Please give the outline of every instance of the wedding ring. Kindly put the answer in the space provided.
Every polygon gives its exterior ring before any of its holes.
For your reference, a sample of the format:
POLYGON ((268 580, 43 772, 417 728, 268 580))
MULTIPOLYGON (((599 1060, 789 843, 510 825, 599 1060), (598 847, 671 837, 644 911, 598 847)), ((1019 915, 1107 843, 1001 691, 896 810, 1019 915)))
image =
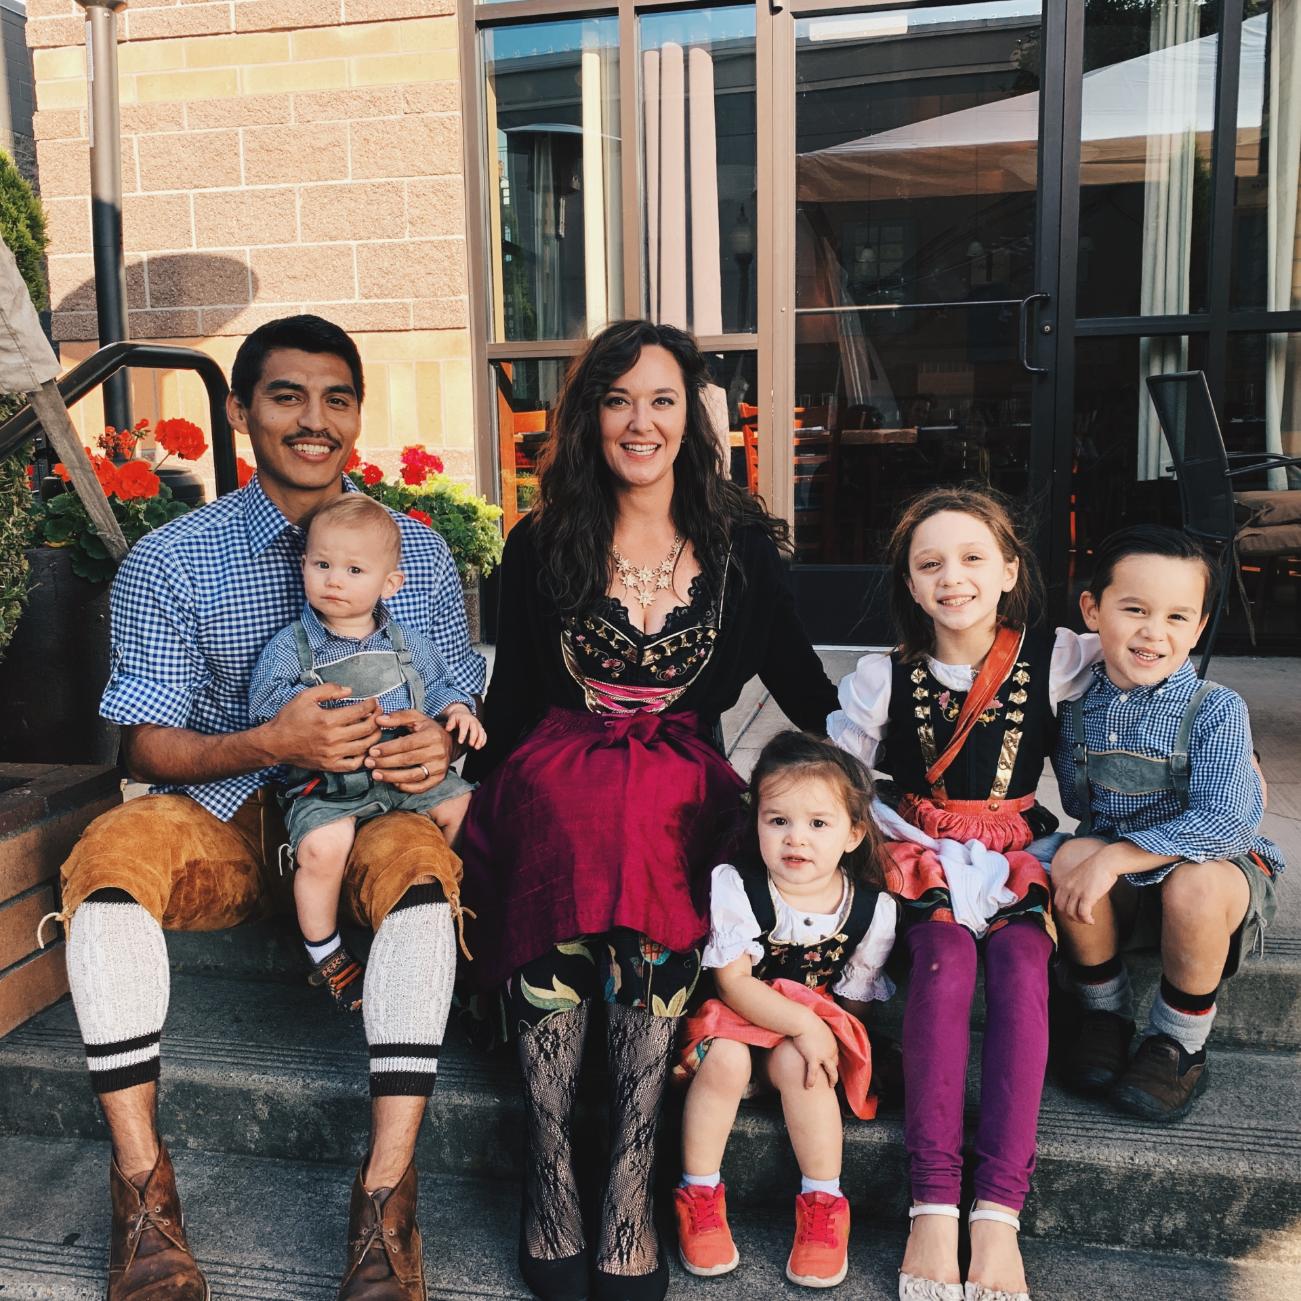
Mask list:
POLYGON ((427 780, 429 779, 430 775, 428 768, 422 764, 420 767, 424 779, 427 780))

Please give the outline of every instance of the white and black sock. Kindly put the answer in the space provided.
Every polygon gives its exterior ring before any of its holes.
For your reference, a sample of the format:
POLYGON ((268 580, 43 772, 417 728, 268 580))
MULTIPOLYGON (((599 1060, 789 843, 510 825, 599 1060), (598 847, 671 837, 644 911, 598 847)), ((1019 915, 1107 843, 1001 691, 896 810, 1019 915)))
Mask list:
POLYGON ((124 890, 108 889, 94 892, 74 913, 67 930, 66 958, 69 983, 95 1093, 102 1094, 157 1080, 160 1068, 158 1045, 169 1002, 170 974, 164 934, 158 922, 124 890))
POLYGON ((412 886, 378 927, 365 975, 363 1015, 370 1056, 370 1096, 430 1096, 435 1082, 439 1052, 449 1012, 456 964, 456 941, 450 908, 438 884, 412 886))
POLYGON ((309 940, 304 935, 304 945, 313 964, 318 965, 343 945, 337 927, 331 935, 320 941, 309 940))

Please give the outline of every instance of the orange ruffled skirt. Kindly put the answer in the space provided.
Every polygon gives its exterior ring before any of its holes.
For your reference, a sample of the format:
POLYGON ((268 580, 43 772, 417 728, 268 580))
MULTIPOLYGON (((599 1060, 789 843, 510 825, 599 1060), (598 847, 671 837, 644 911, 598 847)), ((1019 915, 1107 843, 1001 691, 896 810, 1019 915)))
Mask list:
MULTIPOLYGON (((836 1002, 829 993, 782 977, 769 982, 771 987, 791 1000, 812 1008, 831 1030, 839 1045, 839 1078, 846 1102, 855 1116, 864 1120, 873 1119, 877 1110, 877 1098, 869 1093, 871 1078, 871 1052, 866 1030, 859 1020, 836 1002)), ((687 1020, 684 1032, 685 1044, 673 1072, 678 1081, 689 1080, 705 1057, 711 1041, 716 1038, 729 1039, 763 1049, 775 1048, 787 1035, 757 1026, 716 998, 708 1000, 687 1020)))

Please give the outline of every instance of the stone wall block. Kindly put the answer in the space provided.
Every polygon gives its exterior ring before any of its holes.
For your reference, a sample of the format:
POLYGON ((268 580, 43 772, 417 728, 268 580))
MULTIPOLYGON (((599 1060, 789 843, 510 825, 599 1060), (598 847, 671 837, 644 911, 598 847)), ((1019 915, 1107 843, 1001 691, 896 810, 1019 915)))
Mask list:
POLYGON ((85 138, 85 128, 82 111, 75 109, 37 111, 33 116, 33 136, 37 140, 85 138))
POLYGON ((51 332, 55 341, 77 341, 94 340, 98 338, 96 312, 83 311, 54 311, 51 322, 51 332))
POLYGON ((389 244, 358 244, 357 249, 358 282, 361 299, 392 298, 397 287, 412 299, 455 298, 466 294, 466 256, 464 240, 410 240, 389 244))
POLYGON ((344 16, 348 22, 363 22, 402 18, 414 18, 454 14, 456 10, 455 0, 344 0, 344 16))
POLYGON ((129 313, 129 334, 132 339, 164 339, 196 337, 200 330, 200 312, 196 309, 152 311, 137 311, 129 313))
POLYGON ((406 234, 406 209, 403 183, 398 181, 362 184, 348 183, 304 187, 300 192, 300 213, 301 239, 308 243, 356 240, 359 235, 377 239, 403 239, 406 234))
POLYGON ((26 42, 30 49, 50 48, 83 44, 84 38, 84 17, 69 16, 37 19, 29 18, 25 25, 26 42))
POLYGON ((293 107, 296 123, 303 124, 312 122, 349 121, 362 118, 395 117, 404 113, 404 96, 401 88, 391 87, 354 90, 298 93, 293 98, 293 107))
POLYGON ((59 199, 46 199, 45 204, 49 242, 49 251, 51 255, 92 252, 89 197, 72 197, 59 199))
POLYGON ((248 189, 202 193, 194 195, 195 234, 200 248, 292 243, 298 238, 296 190, 290 186, 270 189, 248 189))
POLYGON ((342 124, 314 124, 302 127, 249 128, 243 133, 244 179, 247 184, 304 182, 343 179, 347 177, 348 155, 347 128, 342 124))
POLYGON ((180 7, 154 8, 138 8, 132 4, 119 19, 119 26, 128 40, 147 40, 171 37, 188 37, 229 33, 232 29, 231 6, 228 2, 187 4, 180 7))
POLYGON ((235 0, 235 27, 237 31, 291 30, 320 26, 334 26, 342 20, 342 0, 235 0))
POLYGON ((216 336, 233 336, 241 339, 266 322, 296 313, 301 306, 251 304, 238 308, 228 306, 200 309, 199 338, 210 338, 216 336))
POLYGON ((152 134, 182 131, 188 128, 185 113, 186 105, 182 102, 155 102, 143 104, 122 105, 120 112, 123 132, 127 134, 152 134))
POLYGON ((458 175, 407 181, 407 234, 411 236, 464 236, 466 229, 464 181, 458 175))
MULTIPOLYGON (((48 261, 51 306, 56 316, 65 312, 95 311, 94 259, 89 255, 71 255, 67 256, 51 256, 48 261)), ((143 308, 147 307, 143 261, 139 257, 129 255, 126 260, 127 309, 143 308)))
POLYGON ((187 124, 190 129, 215 129, 225 127, 251 126, 262 127, 289 123, 292 119, 292 102, 289 94, 268 94, 264 95, 245 95, 232 99, 217 99, 191 102, 186 106, 187 124))
POLYGON ((192 131, 154 136, 141 136, 138 141, 141 188, 147 191, 208 189, 231 187, 241 183, 239 133, 233 130, 204 132, 192 131))
POLYGON ((291 36, 287 33, 250 33, 184 42, 185 66, 192 68, 213 68, 242 67, 254 64, 285 62, 291 58, 291 36))
POLYGON ((40 174, 40 190, 44 199, 73 196, 83 196, 89 193, 89 151, 87 142, 83 139, 40 141, 37 152, 40 174))
POLYGON ((460 86, 457 81, 441 81, 405 86, 403 90, 405 111, 410 114, 427 113, 460 113, 462 108, 460 86))
MULTIPOLYGON (((151 256, 148 260, 149 307, 154 308, 188 308, 220 304, 243 305, 251 301, 249 276, 244 252, 241 248, 224 250, 151 256)), ((198 329, 197 313, 193 328, 198 329)))
POLYGON ((419 299, 412 304, 413 327, 419 329, 444 330, 462 330, 468 328, 469 320, 468 298, 463 297, 419 299))
POLYGON ((134 252, 144 252, 193 248, 194 236, 189 197, 183 194, 125 195, 123 203, 124 246, 134 252))
MULTIPOLYGON (((401 300, 382 302, 358 302, 316 303, 312 309, 350 333, 392 331, 406 331, 412 327, 411 302, 401 300)), ((366 403, 367 420, 372 416, 372 385, 368 383, 366 403)))
POLYGON ((82 12, 74 0, 27 0, 26 5, 28 20, 39 19, 50 17, 75 16, 77 12, 82 12))
POLYGON ((324 245, 313 247, 296 246, 252 249, 249 256, 254 280, 254 302, 317 303, 356 299, 356 280, 352 247, 345 245, 324 245))
POLYGON ((461 171, 460 118, 453 115, 406 116, 398 121, 363 121, 350 124, 353 179, 459 175, 461 171))

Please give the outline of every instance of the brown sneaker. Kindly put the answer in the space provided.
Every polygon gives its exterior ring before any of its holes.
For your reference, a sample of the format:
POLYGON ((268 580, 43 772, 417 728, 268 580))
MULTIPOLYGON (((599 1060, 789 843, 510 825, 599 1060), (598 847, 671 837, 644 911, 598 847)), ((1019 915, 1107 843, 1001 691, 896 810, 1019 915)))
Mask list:
POLYGON ((1063 1085, 1074 1092, 1086 1094, 1102 1093, 1112 1086, 1125 1071, 1129 1061, 1128 1050, 1135 1028, 1135 1022, 1114 1012, 1093 1009, 1083 1014, 1064 1056, 1061 1072, 1063 1085))
POLYGON ((415 1166, 412 1162, 394 1188, 366 1192, 359 1169, 352 1188, 348 1229, 348 1264, 336 1301, 426 1301, 421 1235, 415 1219, 418 1181, 415 1166))
POLYGON ((359 1012, 362 1007, 362 985, 356 983, 363 974, 363 968, 341 944, 311 970, 308 976, 308 983, 315 987, 325 986, 332 997, 337 1008, 349 1012, 359 1012))
POLYGON ((211 1293, 187 1243, 173 1169, 167 1149, 160 1144, 158 1158, 142 1188, 125 1177, 114 1159, 110 1166, 110 1190, 112 1209, 109 1270, 108 1301, 131 1301, 135 1298, 167 1298, 171 1301, 207 1301, 211 1293))
POLYGON ((1109 1094, 1111 1102, 1123 1112, 1151 1121, 1168 1122, 1184 1116, 1207 1086, 1209 1073, 1206 1049, 1191 1055, 1169 1036, 1157 1033, 1143 1039, 1132 1061, 1109 1094))

